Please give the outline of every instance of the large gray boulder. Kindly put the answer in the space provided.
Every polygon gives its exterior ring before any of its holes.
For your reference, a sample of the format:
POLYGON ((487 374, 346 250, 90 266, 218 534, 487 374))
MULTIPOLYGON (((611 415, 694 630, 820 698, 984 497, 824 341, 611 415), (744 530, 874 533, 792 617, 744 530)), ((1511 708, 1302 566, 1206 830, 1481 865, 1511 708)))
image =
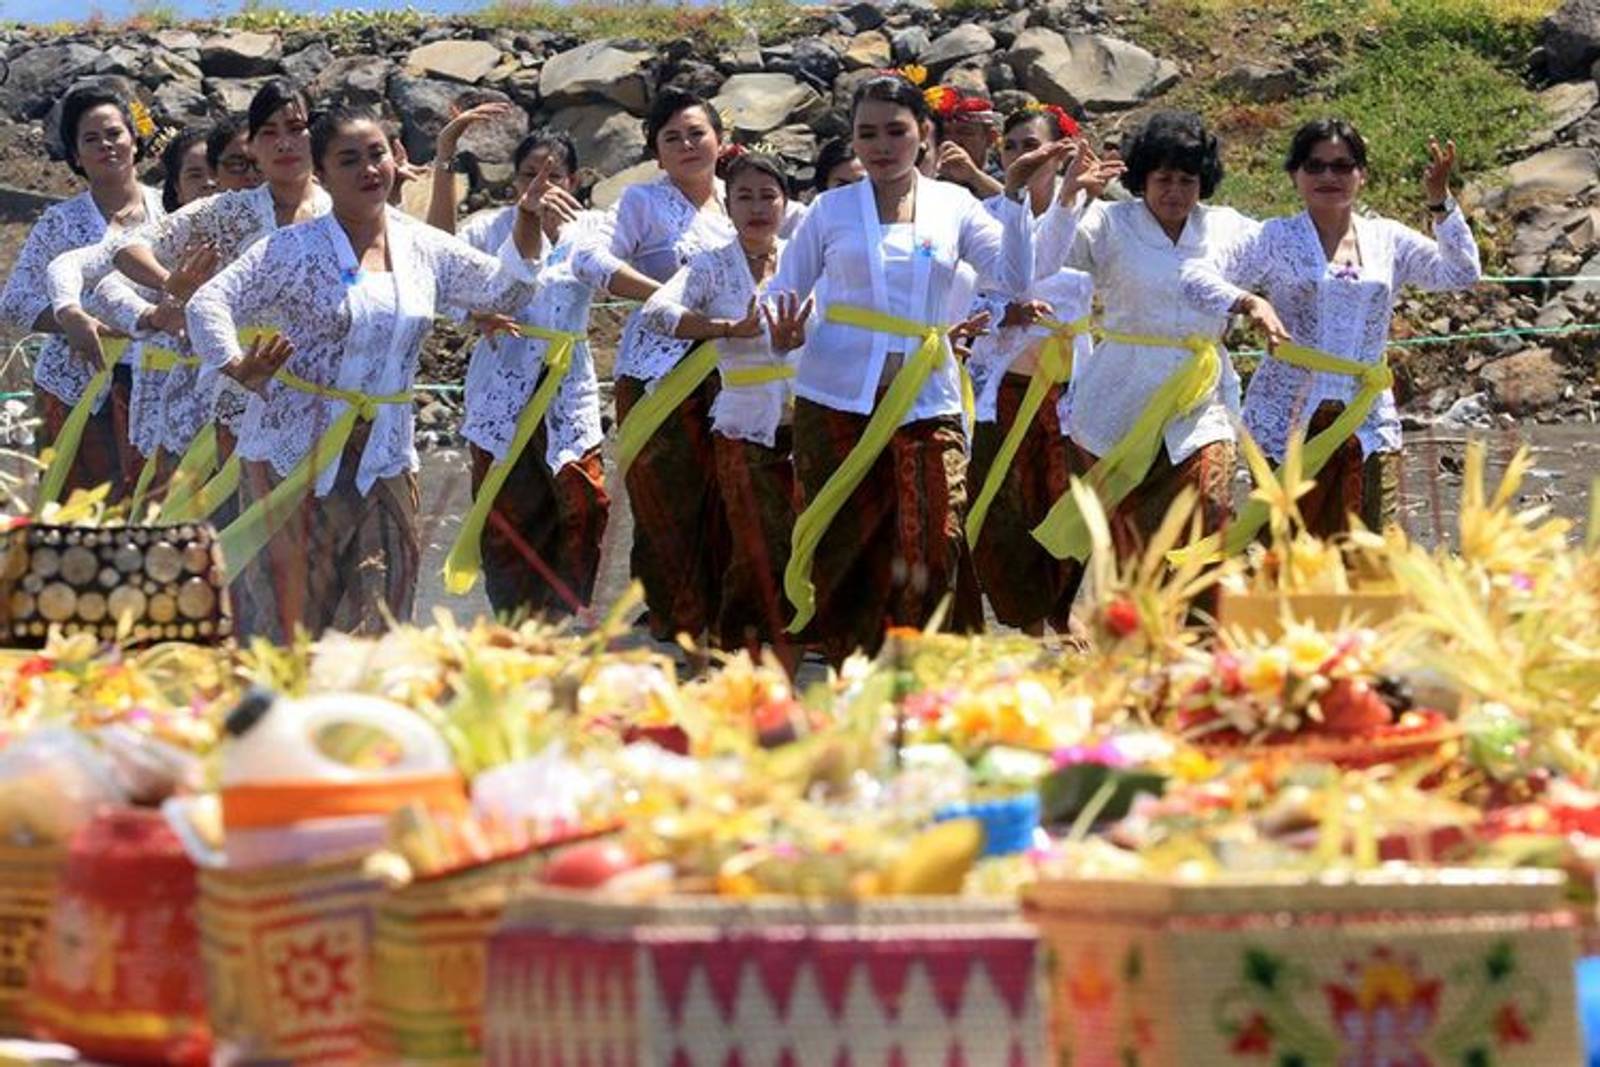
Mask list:
POLYGON ((1513 164, 1503 171, 1474 183, 1463 194, 1463 202, 1470 208, 1500 209, 1513 212, 1519 212, 1545 205, 1559 204, 1587 192, 1596 186, 1596 157, 1593 150, 1583 147, 1558 147, 1548 149, 1513 164))
MULTIPOLYGON (((403 73, 397 73, 390 78, 388 86, 389 101, 400 117, 402 125, 401 138, 412 162, 427 162, 433 160, 438 133, 454 114, 454 106, 464 93, 461 84, 435 79, 415 78, 403 73)), ((504 94, 488 90, 474 90, 474 100, 509 100, 504 94)))
POLYGON ((229 114, 242 114, 246 113, 255 94, 270 78, 207 78, 202 85, 205 90, 223 112, 229 114))
POLYGON ((154 92, 155 111, 159 117, 172 124, 187 125, 208 118, 212 110, 209 99, 201 90, 197 82, 172 80, 158 87, 154 92))
POLYGON ((1071 33, 1064 35, 1050 29, 1030 28, 1020 35, 1008 55, 1021 85, 1041 100, 1066 108, 1105 112, 1135 108, 1171 88, 1181 76, 1176 65, 1124 40, 1096 34, 1071 33))
POLYGON ((211 77, 229 78, 271 75, 279 70, 283 54, 281 40, 277 35, 251 32, 230 32, 211 36, 201 42, 200 65, 204 74, 211 77))
POLYGON ((808 85, 787 74, 762 73, 734 75, 725 82, 719 94, 711 102, 736 131, 749 135, 759 135, 793 122, 805 122, 818 116, 825 108, 823 98, 808 85))
POLYGON ((98 50, 76 42, 26 49, 10 58, 6 81, 0 88, 0 105, 17 117, 29 119, 36 118, 48 112, 57 98, 76 80, 93 72, 104 54, 98 50))
POLYGON ((593 207, 600 210, 608 209, 616 203, 629 186, 650 180, 660 172, 659 165, 653 160, 645 160, 598 182, 590 191, 590 200, 593 207))
POLYGON ((647 75, 651 58, 650 53, 628 50, 604 40, 589 43, 549 58, 542 68, 539 87, 541 98, 554 108, 599 99, 610 100, 637 115, 643 115, 648 108, 649 98, 647 75))
POLYGON ((1600 0, 1567 0, 1545 20, 1542 29, 1542 40, 1546 57, 1547 73, 1557 80, 1573 79, 1588 76, 1592 65, 1600 55, 1600 0))
POLYGON ((395 74, 396 68, 389 60, 374 56, 350 56, 336 59, 316 75, 308 87, 309 94, 318 104, 375 107, 385 102, 390 77, 395 74))
POLYGON ((565 108, 552 114, 547 123, 548 128, 564 131, 572 137, 578 154, 580 167, 589 168, 608 176, 638 163, 644 154, 645 140, 640 120, 625 109, 611 103, 590 103, 565 108))
POLYGON ((983 27, 975 23, 965 23, 933 40, 919 60, 927 68, 931 77, 938 78, 947 70, 964 60, 988 54, 997 46, 994 37, 983 27))
POLYGON ((483 80, 502 62, 502 51, 488 41, 448 39, 423 45, 410 51, 406 60, 406 68, 409 73, 422 77, 435 77, 467 84, 475 84, 483 80))
POLYGON ((316 41, 308 46, 284 58, 282 64, 283 73, 296 84, 302 86, 308 86, 325 70, 335 62, 335 57, 327 45, 320 41, 316 41))

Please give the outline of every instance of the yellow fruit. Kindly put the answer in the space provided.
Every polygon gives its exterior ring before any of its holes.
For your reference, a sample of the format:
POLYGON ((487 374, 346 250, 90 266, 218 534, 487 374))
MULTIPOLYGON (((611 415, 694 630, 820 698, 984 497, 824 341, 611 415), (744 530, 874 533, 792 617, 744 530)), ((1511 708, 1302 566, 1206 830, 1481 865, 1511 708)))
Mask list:
POLYGON ((966 876, 984 847, 985 833, 981 823, 970 818, 938 823, 919 834, 884 873, 884 892, 891 896, 926 896, 959 894, 966 876))

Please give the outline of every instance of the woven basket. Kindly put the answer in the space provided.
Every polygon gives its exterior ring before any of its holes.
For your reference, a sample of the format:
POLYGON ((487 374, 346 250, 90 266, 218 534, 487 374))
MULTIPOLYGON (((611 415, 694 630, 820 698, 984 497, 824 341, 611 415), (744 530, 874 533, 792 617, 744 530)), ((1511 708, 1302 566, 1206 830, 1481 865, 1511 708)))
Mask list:
POLYGON ((385 895, 377 911, 367 1033, 372 1052, 390 1062, 469 1065, 481 1063, 487 946, 490 938, 518 887, 532 879, 546 862, 547 853, 541 850, 416 883, 385 895))
POLYGON ((24 1036, 27 1032, 25 1012, 32 969, 38 954, 66 856, 66 851, 60 848, 0 846, 0 1036, 24 1036))
POLYGON ((546 892, 520 902, 490 943, 485 1058, 490 1065, 603 1063, 639 1067, 726 1067, 938 1065, 1021 1067, 1045 1064, 1038 940, 1010 902, 900 901, 808 906, 801 903, 689 898, 639 905, 612 903, 590 895, 546 892))
POLYGON ((1026 891, 1025 910, 1048 944, 1051 975, 1051 1031, 1059 1062, 1082 1067, 1229 1067, 1241 1063, 1491 1065, 1495 1067, 1564 1067, 1581 1063, 1575 1014, 1573 919, 1562 908, 1562 877, 1552 872, 1412 871, 1340 880, 1243 876, 1207 883, 1087 881, 1043 883, 1026 891))
POLYGON ((229 1063, 289 1062, 307 1064, 370 1062, 363 1044, 374 914, 383 889, 379 881, 363 873, 360 863, 346 862, 240 871, 220 869, 202 871, 200 921, 209 1013, 219 1053, 229 1063))

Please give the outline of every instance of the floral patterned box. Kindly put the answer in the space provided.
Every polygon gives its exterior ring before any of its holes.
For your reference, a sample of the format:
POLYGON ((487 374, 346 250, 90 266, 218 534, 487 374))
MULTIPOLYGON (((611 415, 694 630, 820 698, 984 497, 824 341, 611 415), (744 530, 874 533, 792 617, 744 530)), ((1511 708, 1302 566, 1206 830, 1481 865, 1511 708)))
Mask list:
POLYGON ((1411 871, 1341 878, 1238 876, 1202 883, 1089 880, 1044 883, 1028 890, 1024 911, 1045 937, 1051 976, 1051 1035, 1061 1067, 1505 1067, 1577 1067, 1582 1064, 1576 1010, 1574 920, 1561 906, 1562 876, 1551 872, 1411 871))

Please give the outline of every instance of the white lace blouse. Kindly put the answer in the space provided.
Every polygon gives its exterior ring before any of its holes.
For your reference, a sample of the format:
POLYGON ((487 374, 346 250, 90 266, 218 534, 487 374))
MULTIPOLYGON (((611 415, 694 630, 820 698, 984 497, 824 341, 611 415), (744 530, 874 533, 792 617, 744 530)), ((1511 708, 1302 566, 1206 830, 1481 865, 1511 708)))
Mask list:
MULTIPOLYGON (((697 254, 735 238, 735 231, 723 208, 725 189, 718 179, 713 199, 697 210, 664 172, 653 180, 629 187, 614 207, 607 241, 588 240, 574 251, 573 274, 596 291, 603 290, 616 271, 626 264, 658 282, 666 281, 697 254)), ((663 336, 646 328, 637 310, 627 319, 618 348, 614 375, 652 382, 671 370, 690 347, 690 342, 663 336)))
MULTIPOLYGON (((46 210, 27 236, 5 288, 0 294, 0 319, 20 330, 31 331, 40 314, 55 307, 48 273, 53 262, 71 252, 96 246, 108 235, 108 224, 88 190, 46 210)), ((74 355, 64 336, 52 334, 41 349, 34 367, 35 384, 68 405, 78 402, 94 371, 88 362, 74 355)), ((154 218, 164 212, 159 191, 143 188, 145 218, 154 218)), ((104 407, 104 396, 97 402, 96 411, 104 407)), ((72 303, 78 303, 78 291, 74 291, 72 303)))
MULTIPOLYGON (((146 373, 135 367, 129 415, 129 432, 131 441, 146 458, 159 448, 181 455, 211 418, 215 404, 218 375, 207 374, 202 382, 200 367, 180 366, 169 371, 146 373)), ((96 287, 84 305, 89 312, 138 342, 129 349, 136 359, 144 345, 154 345, 185 357, 192 355, 186 340, 161 332, 144 330, 138 321, 159 297, 158 293, 138 287, 118 272, 111 272, 96 287)))
MULTIPOLYGON (((464 437, 502 460, 515 434, 517 421, 532 396, 541 374, 548 342, 537 338, 480 339, 473 352, 466 377, 464 437)), ((538 292, 534 299, 517 312, 519 322, 586 336, 593 289, 575 276, 572 265, 573 249, 579 242, 604 239, 608 218, 603 212, 584 212, 563 230, 557 243, 547 250, 538 268, 538 292)), ((586 339, 575 346, 570 369, 545 416, 548 444, 544 459, 552 472, 580 459, 600 444, 603 435, 597 378, 589 344, 586 339)), ((460 238, 483 253, 501 254, 512 237, 517 208, 509 206, 475 215, 462 226, 460 238)))
MULTIPOLYGON (((1193 210, 1177 243, 1170 239, 1142 200, 1095 202, 1084 213, 1067 265, 1090 274, 1104 305, 1103 324, 1110 331, 1182 340, 1191 336, 1220 337, 1227 323, 1227 312, 1204 311, 1182 298, 1180 273, 1187 262, 1214 258, 1257 230, 1260 225, 1231 209, 1200 204, 1193 210)), ((1187 349, 1132 345, 1106 339, 1076 365, 1068 390, 1068 435, 1095 456, 1104 455, 1124 436, 1147 406, 1153 393, 1191 357, 1187 349)), ((1239 409, 1239 381, 1228 354, 1223 350, 1221 376, 1216 390, 1193 411, 1168 423, 1163 438, 1171 461, 1178 464, 1207 443, 1234 439, 1233 421, 1239 409)))
MULTIPOLYGON (((1247 290, 1262 290, 1297 343, 1368 365, 1383 358, 1398 290, 1407 284, 1434 291, 1472 287, 1482 275, 1478 248, 1466 219, 1457 209, 1435 226, 1435 240, 1388 218, 1357 216, 1354 220, 1360 263, 1356 268, 1331 265, 1308 213, 1273 219, 1212 263, 1191 265, 1183 274, 1184 296, 1211 313, 1226 313, 1247 290)), ((1251 380, 1244 404, 1244 424, 1269 457, 1282 459, 1292 430, 1301 429, 1322 402, 1350 403, 1360 384, 1351 376, 1309 371, 1265 356, 1251 380)), ((1357 433, 1365 454, 1399 451, 1402 446, 1401 427, 1392 392, 1384 392, 1357 433)))
MULTIPOLYGON (((1008 295, 1023 292, 1031 282, 1034 262, 1033 230, 1026 210, 1012 202, 999 221, 963 188, 919 176, 912 224, 881 225, 870 180, 824 193, 814 201, 784 253, 769 290, 818 297, 798 360, 796 392, 799 397, 842 411, 869 414, 890 355, 914 352, 918 340, 826 321, 827 303, 877 309, 928 325, 952 326, 969 315, 975 284, 1008 295)), ((937 367, 907 416, 907 422, 961 413, 960 374, 953 358, 937 367)), ((1046 225, 1061 225, 1060 212, 1051 211, 1046 225)))
MULTIPOLYGON (((650 330, 670 337, 685 312, 692 311, 714 318, 741 320, 758 289, 738 239, 695 256, 686 267, 675 274, 645 305, 640 315, 650 330)), ((760 384, 731 387, 725 381, 714 402, 711 413, 714 431, 726 437, 774 447, 778 428, 790 412, 793 393, 789 379, 760 384)), ((725 338, 716 340, 720 370, 780 367, 787 363, 784 355, 773 351, 765 325, 761 334, 752 338, 725 338)))
MULTIPOLYGON (((195 352, 211 367, 219 370, 243 354, 236 333, 249 323, 278 329, 294 347, 286 369, 309 382, 377 397, 411 389, 424 339, 441 305, 509 313, 534 297, 533 271, 513 251, 497 259, 390 209, 387 236, 391 273, 382 277, 361 270, 343 228, 330 216, 282 229, 252 247, 197 292, 187 307, 188 330, 195 352)), ((288 474, 346 407, 345 401, 311 395, 274 380, 261 395, 251 395, 237 447, 244 459, 269 462, 280 476, 288 474)), ((377 480, 419 468, 414 443, 414 406, 409 403, 379 405, 358 469, 357 489, 365 494, 377 480)), ((316 495, 327 495, 337 478, 338 460, 317 480, 316 495)))

